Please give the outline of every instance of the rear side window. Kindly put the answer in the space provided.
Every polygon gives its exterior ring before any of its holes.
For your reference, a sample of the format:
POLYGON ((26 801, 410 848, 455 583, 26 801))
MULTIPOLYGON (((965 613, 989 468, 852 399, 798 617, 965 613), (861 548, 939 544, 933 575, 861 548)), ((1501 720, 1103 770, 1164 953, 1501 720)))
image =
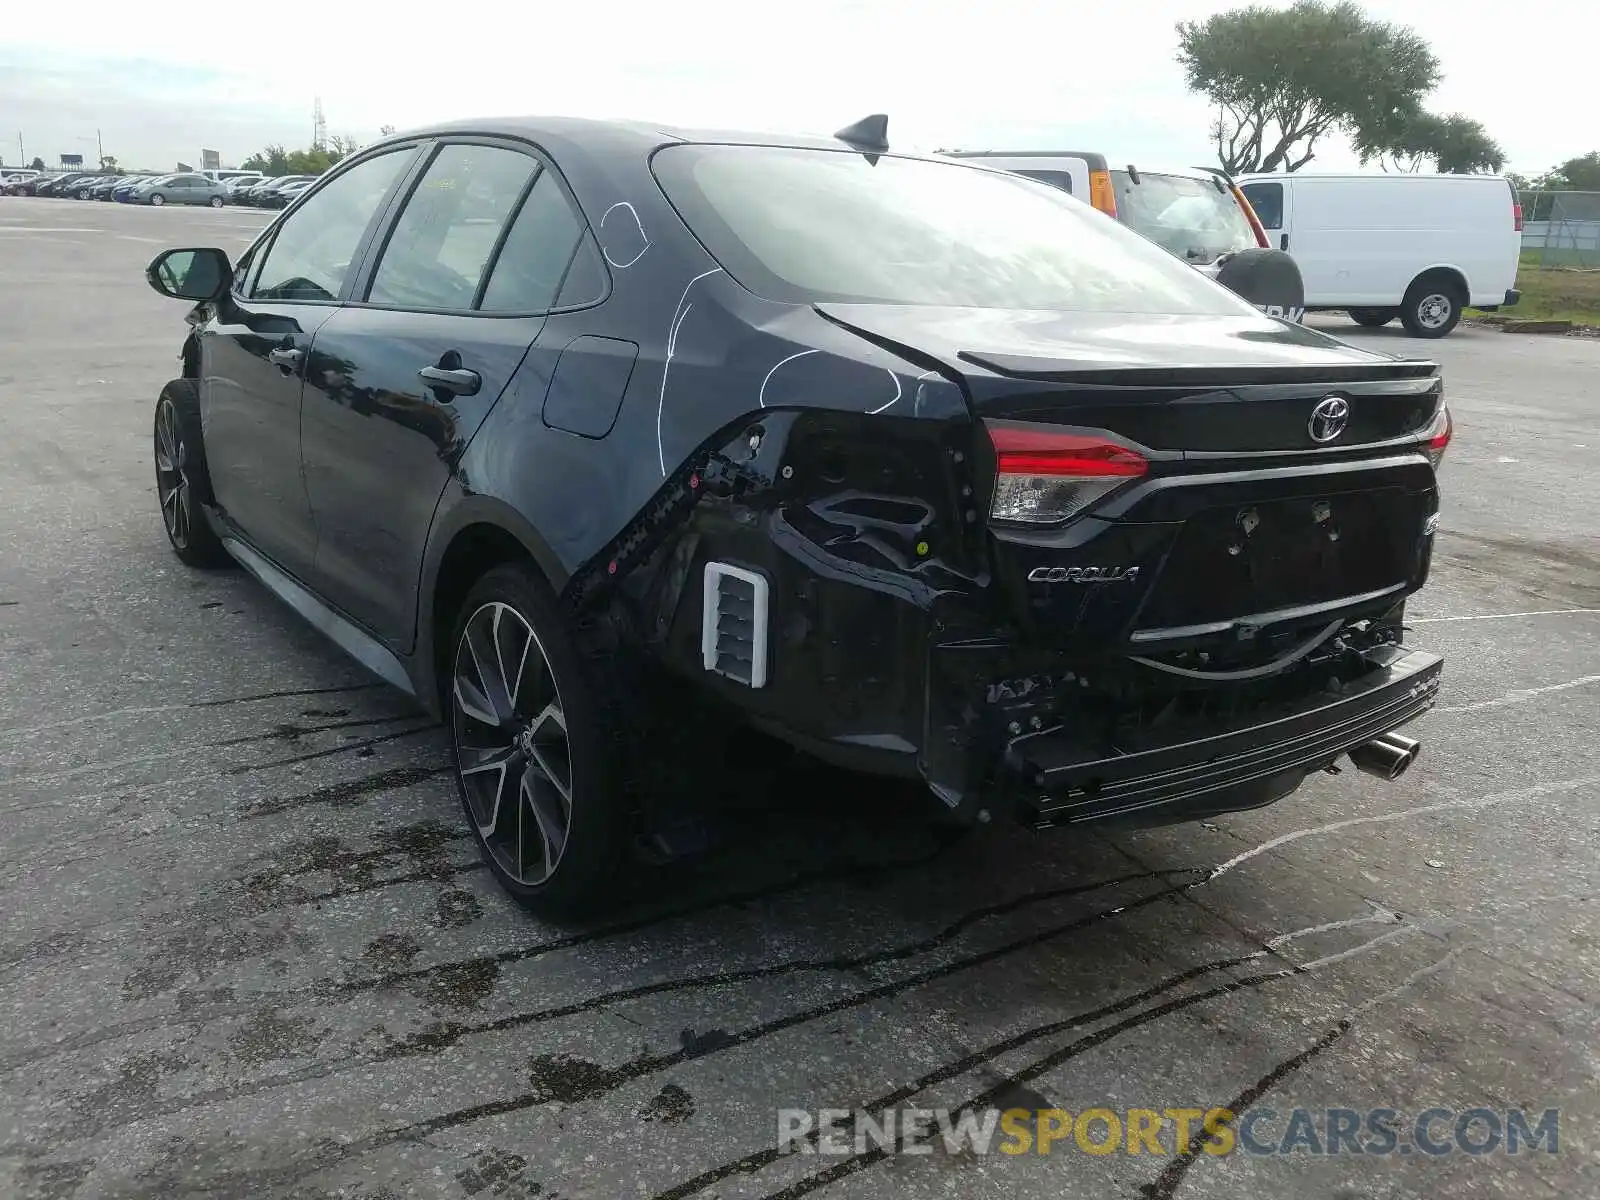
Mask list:
POLYGON ((417 308, 470 311, 501 235, 540 166, 533 157, 511 150, 483 145, 447 145, 442 148, 416 186, 397 219, 380 258, 366 299, 371 303, 417 308))
POLYGON ((402 169, 412 160, 414 148, 392 150, 361 162, 340 173, 286 217, 267 251, 250 294, 254 299, 281 300, 337 301, 350 268, 376 212, 388 195, 402 169))
POLYGON ((1134 234, 1055 189, 1008 174, 950 162, 808 148, 679 144, 665 147, 654 156, 653 169, 671 201, 724 269, 749 290, 771 299, 803 304, 829 300, 992 308, 1233 315, 1253 311, 1244 302, 1134 234))
POLYGON ((1119 220, 1191 264, 1209 264, 1224 254, 1254 248, 1258 244, 1249 221, 1230 190, 1217 188, 1210 178, 1195 178, 1146 171, 1140 172, 1137 184, 1128 171, 1112 171, 1119 220))
POLYGON ((540 176, 513 223, 494 266, 480 306, 485 312, 539 312, 560 305, 584 304, 599 298, 605 284, 587 239, 583 220, 573 209, 555 176, 547 171, 540 176))
POLYGON ((1070 174, 1060 171, 1037 169, 1020 169, 1014 173, 1049 184, 1069 193, 1073 192, 1072 178, 1070 174))
POLYGON ((1241 189, 1265 229, 1277 230, 1282 228, 1283 198, 1283 189, 1281 184, 1273 182, 1251 182, 1241 185, 1241 189))

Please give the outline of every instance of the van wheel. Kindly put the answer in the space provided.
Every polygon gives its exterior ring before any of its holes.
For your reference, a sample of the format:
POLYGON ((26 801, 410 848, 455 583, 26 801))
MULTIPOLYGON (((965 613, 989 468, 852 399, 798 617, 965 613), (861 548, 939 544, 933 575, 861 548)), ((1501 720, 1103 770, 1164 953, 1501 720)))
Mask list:
POLYGON ((1413 283, 1406 293, 1399 314, 1408 333, 1415 337, 1430 339, 1440 338, 1451 332, 1460 320, 1465 299, 1455 281, 1443 275, 1424 276, 1413 283))
POLYGON ((1349 310, 1349 314, 1353 321, 1359 325, 1370 328, 1382 327, 1392 321, 1398 315, 1399 310, 1395 308, 1358 308, 1349 310))

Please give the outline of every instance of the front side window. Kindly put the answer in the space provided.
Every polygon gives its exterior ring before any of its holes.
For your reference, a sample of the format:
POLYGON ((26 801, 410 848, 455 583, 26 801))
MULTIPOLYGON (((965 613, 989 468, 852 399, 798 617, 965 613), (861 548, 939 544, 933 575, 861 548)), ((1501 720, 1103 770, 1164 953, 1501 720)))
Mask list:
POLYGON ((1140 172, 1137 183, 1128 171, 1112 171, 1118 217, 1130 227, 1187 262, 1209 265, 1222 255, 1256 247, 1257 240, 1244 212, 1226 185, 1219 190, 1212 177, 1198 178, 1147 171, 1140 172))
POLYGON ((502 232, 540 166, 534 158, 511 150, 479 145, 447 145, 442 148, 406 202, 378 262, 367 298, 370 303, 407 307, 465 311, 472 308, 502 232))
POLYGON ((1149 243, 1059 191, 1007 173, 945 162, 819 149, 684 144, 665 147, 652 159, 656 176, 675 206, 728 273, 756 294, 797 304, 829 300, 994 308, 1181 314, 1237 315, 1252 311, 1245 303, 1149 243))
POLYGON ((344 170, 285 219, 266 252, 249 296, 259 300, 299 300, 331 302, 337 300, 370 224, 402 170, 410 161, 414 150, 407 147, 378 155, 344 170))

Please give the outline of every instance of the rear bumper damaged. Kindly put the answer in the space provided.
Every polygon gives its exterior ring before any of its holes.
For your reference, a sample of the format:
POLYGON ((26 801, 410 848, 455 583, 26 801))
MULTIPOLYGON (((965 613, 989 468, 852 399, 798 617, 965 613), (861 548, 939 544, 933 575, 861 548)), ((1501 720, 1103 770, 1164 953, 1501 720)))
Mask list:
MULTIPOLYGON (((1443 659, 1399 645, 1405 598, 1427 577, 1428 543, 1422 501, 1396 505, 1397 547, 1381 588, 1359 590, 1365 576, 1336 573, 1356 593, 1205 625, 1163 625, 1160 638, 1139 635, 1151 618, 1144 572, 1137 584, 1084 572, 1139 559, 1120 542, 1157 527, 1146 522, 1101 532, 1087 548, 1046 547, 1068 576, 1034 581, 991 542, 966 497, 982 493, 982 481, 961 474, 965 446, 956 430, 914 424, 919 436, 833 415, 826 424, 771 411, 712 454, 687 463, 638 527, 626 531, 570 593, 580 610, 614 621, 619 641, 637 646, 729 716, 849 769, 924 781, 955 823, 1012 815, 1037 828, 1092 821, 1158 825, 1267 804, 1293 791, 1308 775, 1412 721, 1435 703, 1443 659), (707 568, 730 567, 762 584, 723 609, 707 568)), ((1222 570, 1189 572, 1218 611, 1234 602, 1222 570)), ((1253 495, 1230 496, 1269 521, 1277 514, 1253 495)), ((1306 599, 1285 585, 1271 599, 1306 599)), ((1177 616, 1215 615, 1192 605, 1177 616)))
POLYGON ((1334 689, 1319 690, 1296 703, 1286 701, 1254 715, 1253 723, 1241 728, 1185 728, 1175 737, 1130 753, 1103 755, 1077 741, 1069 729, 1056 728, 1014 737, 1005 748, 1003 775, 1023 817, 1040 827, 1094 820, 1117 819, 1148 823, 1182 820, 1269 803, 1293 790, 1310 773, 1332 766, 1340 756, 1403 726, 1433 706, 1440 684, 1444 659, 1428 652, 1387 645, 1363 655, 1371 669, 1334 689))

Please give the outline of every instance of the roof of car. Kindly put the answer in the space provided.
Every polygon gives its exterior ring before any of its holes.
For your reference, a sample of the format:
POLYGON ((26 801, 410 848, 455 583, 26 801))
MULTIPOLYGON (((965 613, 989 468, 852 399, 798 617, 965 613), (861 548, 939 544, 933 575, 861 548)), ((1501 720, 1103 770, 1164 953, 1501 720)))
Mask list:
MULTIPOLYGON (((834 136, 787 132, 689 127, 631 119, 607 119, 530 115, 459 120, 401 131, 384 142, 431 136, 474 134, 538 140, 542 135, 582 142, 601 140, 624 145, 632 141, 643 153, 663 144, 678 142, 775 146, 837 150, 851 148, 834 136)), ((898 156, 924 158, 932 156, 893 148, 892 138, 890 153, 898 156)))

